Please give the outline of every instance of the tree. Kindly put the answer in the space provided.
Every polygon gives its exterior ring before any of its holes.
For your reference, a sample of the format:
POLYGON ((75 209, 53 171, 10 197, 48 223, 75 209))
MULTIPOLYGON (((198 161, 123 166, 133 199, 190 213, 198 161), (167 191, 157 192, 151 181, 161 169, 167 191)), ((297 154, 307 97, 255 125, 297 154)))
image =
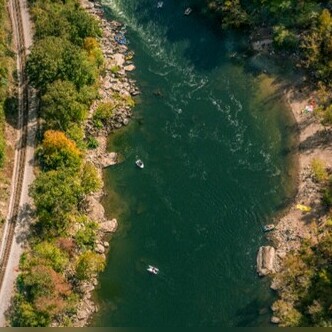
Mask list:
POLYGON ((14 327, 45 327, 49 325, 50 319, 49 315, 44 313, 40 313, 36 311, 31 303, 24 299, 23 295, 17 295, 14 300, 14 304, 15 310, 13 310, 13 314, 11 317, 11 325, 14 327))
POLYGON ((43 265, 36 266, 32 266, 29 272, 23 275, 23 282, 28 298, 30 298, 33 305, 37 311, 51 317, 57 314, 63 310, 65 306, 65 302, 64 299, 71 294, 71 287, 65 279, 64 276, 54 271, 51 267, 43 265))
POLYGON ((45 94, 41 97, 41 117, 45 119, 47 127, 53 129, 67 130, 71 124, 76 123, 80 124, 85 119, 87 112, 87 108, 85 105, 78 101, 79 95, 73 83, 69 81, 56 80, 47 86, 45 94))
POLYGON ((49 36, 60 37, 68 39, 69 38, 70 24, 63 15, 62 11, 63 7, 63 3, 51 3, 46 1, 41 5, 38 3, 31 7, 31 14, 34 18, 35 38, 42 39, 49 36))
POLYGON ((88 162, 84 164, 82 172, 82 183, 81 183, 83 191, 86 195, 96 191, 101 188, 102 183, 96 168, 95 167, 92 163, 88 162))
POLYGON ((67 170, 59 169, 61 170, 53 170, 39 175, 30 187, 30 194, 34 201, 36 208, 36 214, 38 219, 37 226, 37 230, 44 236, 51 235, 55 236, 63 233, 66 231, 72 220, 72 216, 77 214, 78 203, 81 201, 83 194, 80 184, 80 180, 76 174, 67 170))
POLYGON ((59 131, 49 130, 45 132, 43 141, 41 147, 37 151, 42 167, 46 170, 55 170, 60 168, 64 168, 76 170, 80 167, 81 163, 81 152, 76 146, 75 142, 67 138, 63 132, 59 131))
POLYGON ((44 261, 45 265, 48 265, 57 272, 63 272, 69 262, 69 260, 68 255, 59 248, 52 243, 44 241, 36 245, 33 249, 33 257, 38 258, 37 261, 41 259, 44 261))
POLYGON ((33 47, 29 56, 27 63, 27 72, 29 76, 30 81, 33 86, 40 89, 45 90, 46 86, 54 81, 64 75, 62 68, 63 68, 63 57, 64 49, 71 47, 70 43, 66 40, 58 37, 47 37, 43 39, 36 42, 33 47))
POLYGON ((84 216, 80 216, 76 219, 76 223, 80 224, 81 228, 79 229, 75 235, 75 240, 77 244, 80 248, 87 249, 87 248, 92 249, 94 249, 97 236, 98 224, 87 217, 83 215, 84 216))
POLYGON ((50 36, 51 37, 46 37, 36 42, 33 47, 27 61, 27 71, 31 84, 44 92, 47 86, 58 79, 72 81, 78 89, 86 85, 92 84, 95 80, 97 73, 95 65, 88 60, 86 52, 81 50, 80 48, 72 44, 68 40, 63 38, 50 36))
POLYGON ((105 259, 100 255, 91 251, 87 251, 81 255, 78 259, 76 266, 76 277, 80 280, 87 280, 94 276, 96 273, 100 272, 104 269, 105 265, 105 259))
POLYGON ((90 37, 97 37, 102 35, 99 26, 98 21, 81 8, 74 8, 71 10, 67 9, 62 13, 69 23, 71 28, 70 31, 70 39, 73 43, 77 45, 82 46, 85 38, 90 37))

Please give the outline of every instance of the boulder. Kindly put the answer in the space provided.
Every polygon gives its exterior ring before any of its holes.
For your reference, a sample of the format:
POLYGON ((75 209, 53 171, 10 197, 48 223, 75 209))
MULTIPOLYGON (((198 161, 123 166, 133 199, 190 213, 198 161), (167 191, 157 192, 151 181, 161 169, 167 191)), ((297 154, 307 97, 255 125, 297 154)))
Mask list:
POLYGON ((260 277, 261 276, 265 276, 271 273, 275 272, 274 266, 275 258, 275 248, 271 246, 263 246, 259 248, 259 249, 257 257, 257 271, 260 277))
POLYGON ((99 160, 101 167, 104 168, 109 166, 114 165, 117 163, 118 156, 116 152, 112 152, 108 153, 105 153, 101 155, 100 154, 99 160))
POLYGON ((125 56, 122 54, 118 53, 113 55, 113 59, 115 64, 116 65, 120 67, 122 67, 125 62, 125 56))
POLYGON ((135 70, 137 68, 133 65, 128 65, 124 67, 125 70, 130 72, 131 71, 135 70))
POLYGON ((82 309, 77 312, 77 316, 78 320, 84 320, 88 318, 89 314, 83 309, 82 309))
POLYGON ((103 245, 99 244, 98 244, 95 249, 96 252, 102 254, 105 252, 105 249, 103 245))
POLYGON ((88 209, 88 214, 91 220, 99 221, 104 220, 105 216, 104 218, 105 211, 104 208, 100 202, 95 198, 91 196, 90 195, 87 199, 88 209))
POLYGON ((125 126, 129 124, 129 119, 125 118, 124 118, 122 122, 124 124, 122 125, 126 125, 125 126))
POLYGON ((271 323, 275 324, 279 324, 280 323, 280 319, 278 317, 274 316, 272 316, 271 319, 271 323))
POLYGON ((115 218, 111 220, 108 220, 100 224, 100 230, 106 233, 111 233, 116 231, 118 224, 116 219, 115 218))

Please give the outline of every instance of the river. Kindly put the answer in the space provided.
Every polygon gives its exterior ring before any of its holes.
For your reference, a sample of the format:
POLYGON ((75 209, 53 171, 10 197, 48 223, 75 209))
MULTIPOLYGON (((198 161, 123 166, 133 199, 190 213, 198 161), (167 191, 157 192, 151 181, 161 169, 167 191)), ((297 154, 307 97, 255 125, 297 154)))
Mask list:
POLYGON ((255 267, 257 248, 267 242, 262 231, 262 225, 268 223, 284 206, 288 198, 292 197, 294 181, 289 171, 294 165, 291 149, 292 121, 272 78, 261 73, 265 69, 270 70, 270 64, 256 57, 239 60, 235 54, 241 54, 240 49, 245 46, 240 35, 222 33, 197 14, 196 6, 190 16, 184 16, 185 3, 173 0, 164 1, 163 8, 157 8, 157 0, 103 0, 109 16, 126 24, 130 47, 135 53, 134 61, 137 68, 130 76, 137 81, 142 93, 134 110, 134 117, 130 125, 111 136, 109 149, 122 153, 123 162, 105 170, 107 196, 103 202, 110 217, 119 218, 119 229, 112 239, 106 268, 100 278, 100 287, 95 295, 102 309, 92 322, 92 326, 145 327, 202 327, 267 326, 270 318, 269 307, 273 299, 268 282, 257 277, 255 267), (155 276, 146 273, 147 264, 159 266, 160 274, 155 276), (144 160, 145 168, 141 170, 134 165, 137 158, 144 160))

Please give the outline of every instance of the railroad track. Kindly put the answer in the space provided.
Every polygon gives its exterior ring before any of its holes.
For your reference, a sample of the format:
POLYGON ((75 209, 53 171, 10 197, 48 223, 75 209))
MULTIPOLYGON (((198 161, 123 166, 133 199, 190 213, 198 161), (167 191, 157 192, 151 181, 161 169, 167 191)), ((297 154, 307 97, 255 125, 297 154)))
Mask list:
POLYGON ((22 17, 20 2, 22 0, 12 0, 12 21, 13 31, 16 30, 17 57, 18 71, 18 125, 20 129, 20 137, 17 144, 16 163, 16 168, 14 168, 15 175, 13 178, 15 182, 13 186, 12 203, 4 230, 2 241, 3 245, 0 260, 0 288, 1 290, 10 254, 17 220, 20 214, 20 202, 23 185, 25 164, 26 162, 26 152, 28 133, 29 103, 28 79, 25 71, 25 67, 27 55, 25 45, 24 31, 22 17))

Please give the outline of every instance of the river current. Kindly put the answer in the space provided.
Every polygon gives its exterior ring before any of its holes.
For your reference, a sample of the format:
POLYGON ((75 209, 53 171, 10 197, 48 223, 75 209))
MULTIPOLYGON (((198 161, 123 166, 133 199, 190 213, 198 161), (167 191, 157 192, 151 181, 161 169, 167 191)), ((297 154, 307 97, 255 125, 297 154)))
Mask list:
POLYGON ((292 131, 291 121, 271 78, 262 73, 268 64, 255 57, 240 60, 234 55, 241 54, 242 43, 240 35, 222 33, 199 15, 195 6, 190 16, 183 16, 187 3, 173 0, 164 0, 162 8, 157 8, 157 0, 103 0, 108 16, 126 24, 130 50, 135 52, 134 62, 137 69, 130 77, 136 79, 142 93, 137 102, 131 124, 110 137, 110 150, 120 152, 124 162, 105 170, 107 196, 103 201, 109 216, 119 218, 119 231, 112 237, 107 266, 100 278, 100 286, 95 297, 102 309, 94 319, 92 326, 145 327, 200 327, 267 326, 270 316, 269 307, 273 299, 268 282, 257 277, 255 264, 258 247, 266 243, 261 226, 270 222, 292 194, 292 177, 288 170, 294 165, 290 152, 292 131), (146 268, 149 263, 161 269, 157 277, 147 273, 146 268), (135 161, 138 157, 146 164, 144 169, 136 168, 135 161))

